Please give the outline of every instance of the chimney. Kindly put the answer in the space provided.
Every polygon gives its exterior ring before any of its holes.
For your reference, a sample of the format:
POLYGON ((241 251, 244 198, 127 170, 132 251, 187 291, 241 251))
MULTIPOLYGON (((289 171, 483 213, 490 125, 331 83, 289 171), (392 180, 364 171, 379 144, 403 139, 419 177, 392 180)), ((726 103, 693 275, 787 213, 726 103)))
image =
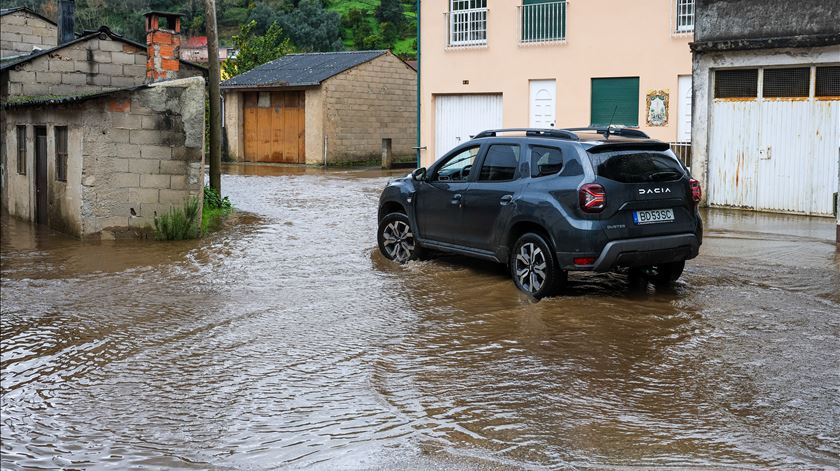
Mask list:
POLYGON ((60 0, 58 15, 57 44, 62 45, 67 43, 75 39, 74 29, 75 27, 74 21, 75 5, 75 0, 60 0))
POLYGON ((145 14, 146 22, 146 38, 147 50, 146 83, 150 83, 177 78, 180 67, 179 52, 181 43, 180 32, 181 26, 179 13, 172 13, 153 11, 145 14))

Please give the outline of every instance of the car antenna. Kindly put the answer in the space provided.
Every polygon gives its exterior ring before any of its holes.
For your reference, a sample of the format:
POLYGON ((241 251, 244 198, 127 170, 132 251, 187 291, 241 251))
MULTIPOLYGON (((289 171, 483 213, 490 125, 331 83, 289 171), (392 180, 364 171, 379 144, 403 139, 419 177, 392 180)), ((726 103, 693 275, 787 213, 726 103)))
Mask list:
POLYGON ((606 140, 608 140, 610 135, 610 131, 614 117, 617 111, 617 105, 615 105, 613 114, 612 115, 606 130, 605 137, 606 140))

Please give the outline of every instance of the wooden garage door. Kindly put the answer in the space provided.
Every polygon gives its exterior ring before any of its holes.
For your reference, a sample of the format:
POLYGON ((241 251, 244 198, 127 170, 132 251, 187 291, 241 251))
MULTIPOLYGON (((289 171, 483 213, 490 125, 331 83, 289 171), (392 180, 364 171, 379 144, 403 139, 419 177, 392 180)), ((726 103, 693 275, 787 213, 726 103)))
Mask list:
POLYGON ((292 163, 305 163, 305 157, 305 98, 304 91, 292 91, 288 92, 244 92, 244 141, 245 160, 257 162, 292 163))

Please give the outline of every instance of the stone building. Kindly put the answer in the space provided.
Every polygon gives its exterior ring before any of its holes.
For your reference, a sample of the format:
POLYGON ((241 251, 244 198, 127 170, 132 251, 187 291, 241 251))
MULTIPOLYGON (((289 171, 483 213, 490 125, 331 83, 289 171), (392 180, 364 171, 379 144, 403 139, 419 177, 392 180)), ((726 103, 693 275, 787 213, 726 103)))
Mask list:
POLYGON ((40 223, 80 237, 131 237, 144 234, 153 224, 155 216, 202 194, 204 169, 203 159, 205 90, 202 67, 178 60, 180 21, 178 15, 156 12, 146 14, 147 46, 127 40, 105 28, 85 33, 56 47, 5 62, 0 67, 0 91, 3 101, 0 130, 3 134, 0 167, 3 207, 13 216, 40 223))
POLYGON ((836 212, 836 195, 839 187, 838 152, 840 144, 840 3, 817 0, 788 1, 784 0, 697 0, 693 53, 693 80, 692 173, 705 183, 707 203, 713 206, 831 217, 836 212))
POLYGON ((51 20, 26 7, 18 7, 0 10, 0 59, 29 54, 34 51, 52 48, 57 45, 57 24, 51 20))
MULTIPOLYGON (((62 96, 97 92, 141 85, 147 81, 148 46, 137 43, 115 34, 105 26, 96 31, 85 32, 80 37, 59 46, 3 62, 0 66, 0 96, 13 101, 18 97, 25 97, 55 95, 62 96)), ((191 62, 179 61, 178 77, 204 76, 206 69, 191 62)), ((158 67, 175 68, 170 59, 163 59, 159 53, 151 55, 152 59, 158 58, 158 67)), ((167 41, 167 34, 157 40, 167 41)), ((164 45, 164 52, 172 45, 164 45)))
POLYGON ((416 140, 416 74, 412 68, 388 51, 355 51, 288 55, 223 82, 226 153, 234 160, 260 162, 331 164, 362 162, 379 159, 384 139, 390 139, 395 158, 413 159, 416 140))

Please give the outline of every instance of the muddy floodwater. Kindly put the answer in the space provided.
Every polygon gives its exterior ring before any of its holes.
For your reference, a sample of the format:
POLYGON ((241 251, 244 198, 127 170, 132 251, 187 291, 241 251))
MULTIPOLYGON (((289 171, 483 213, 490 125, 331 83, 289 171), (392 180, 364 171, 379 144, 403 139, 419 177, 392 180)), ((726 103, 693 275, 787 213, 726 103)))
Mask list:
POLYGON ((452 256, 395 267, 375 250, 376 201, 389 176, 375 171, 323 171, 262 167, 230 167, 223 187, 241 213, 234 225, 203 240, 188 242, 81 242, 2 217, 2 468, 7 469, 268 469, 309 466, 317 469, 726 468, 832 469, 840 464, 840 260, 833 241, 834 222, 826 219, 716 211, 705 212, 706 238, 700 254, 673 290, 631 289, 622 274, 572 275, 566 294, 534 304, 518 292, 502 267, 452 256))

